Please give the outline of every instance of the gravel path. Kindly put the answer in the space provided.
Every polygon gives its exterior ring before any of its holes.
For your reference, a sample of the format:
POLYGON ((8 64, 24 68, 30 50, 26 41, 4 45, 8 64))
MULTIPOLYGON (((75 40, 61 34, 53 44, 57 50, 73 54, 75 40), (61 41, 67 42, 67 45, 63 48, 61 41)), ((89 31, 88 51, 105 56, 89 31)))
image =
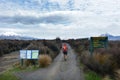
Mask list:
POLYGON ((67 61, 64 61, 62 52, 58 55, 54 61, 49 67, 40 69, 36 71, 32 72, 22 72, 15 74, 19 77, 20 77, 21 80, 83 80, 83 76, 81 72, 79 67, 77 65, 76 57, 73 51, 69 45, 68 57, 67 61))

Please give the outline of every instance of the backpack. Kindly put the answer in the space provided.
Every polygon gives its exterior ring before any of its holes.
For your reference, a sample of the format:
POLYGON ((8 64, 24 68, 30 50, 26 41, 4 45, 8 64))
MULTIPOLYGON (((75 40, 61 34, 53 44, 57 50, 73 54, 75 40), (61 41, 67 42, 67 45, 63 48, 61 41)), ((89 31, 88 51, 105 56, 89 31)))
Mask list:
POLYGON ((67 50, 67 46, 63 46, 63 52, 66 52, 67 50))

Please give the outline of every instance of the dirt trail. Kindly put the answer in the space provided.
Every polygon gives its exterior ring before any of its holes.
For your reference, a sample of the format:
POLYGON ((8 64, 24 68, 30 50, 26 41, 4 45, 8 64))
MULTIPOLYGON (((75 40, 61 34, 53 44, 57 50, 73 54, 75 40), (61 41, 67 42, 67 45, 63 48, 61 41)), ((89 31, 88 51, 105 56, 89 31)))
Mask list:
POLYGON ((67 61, 64 61, 62 52, 58 55, 54 61, 49 67, 40 69, 36 71, 32 72, 20 72, 16 74, 19 78, 20 77, 21 80, 83 80, 83 75, 81 73, 80 69, 77 65, 76 56, 70 46, 69 45, 68 57, 67 61))
MULTIPOLYGON (((9 68, 15 63, 20 61, 19 52, 20 51, 15 51, 13 52, 12 52, 8 54, 6 54, 1 57, 0 58, 0 74, 1 74, 9 68)), ((27 45, 30 46, 32 44, 27 45)), ((25 50, 27 48, 26 46, 25 50)))
POLYGON ((13 65, 11 64, 17 63, 15 62, 19 61, 19 51, 14 51, 16 52, 12 52, 9 54, 7 54, 1 57, 0 58, 0 74, 6 70, 10 67, 13 65))

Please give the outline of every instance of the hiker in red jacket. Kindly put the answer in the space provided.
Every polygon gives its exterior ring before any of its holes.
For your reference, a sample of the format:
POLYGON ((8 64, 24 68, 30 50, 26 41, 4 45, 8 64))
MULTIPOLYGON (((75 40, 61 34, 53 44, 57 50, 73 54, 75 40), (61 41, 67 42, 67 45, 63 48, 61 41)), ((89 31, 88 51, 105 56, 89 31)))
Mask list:
POLYGON ((66 62, 67 56, 68 48, 66 44, 64 43, 62 47, 62 50, 64 55, 64 59, 66 62))

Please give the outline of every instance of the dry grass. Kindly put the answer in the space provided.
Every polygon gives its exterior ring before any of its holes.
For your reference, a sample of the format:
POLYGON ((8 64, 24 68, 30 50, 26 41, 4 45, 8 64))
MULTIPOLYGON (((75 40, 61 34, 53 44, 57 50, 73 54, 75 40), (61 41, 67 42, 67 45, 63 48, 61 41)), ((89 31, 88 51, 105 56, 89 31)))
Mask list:
POLYGON ((111 55, 109 54, 105 54, 103 55, 99 53, 97 53, 93 55, 94 60, 95 60, 102 65, 108 62, 109 62, 111 55))
MULTIPOLYGON (((87 42, 83 41, 82 44, 80 40, 79 41, 75 40, 72 40, 69 42, 78 54, 79 57, 80 55, 80 59, 81 63, 85 65, 85 69, 83 70, 87 71, 87 69, 89 69, 104 77, 104 79, 102 80, 110 80, 109 77, 105 75, 109 75, 110 77, 110 78, 115 79, 116 77, 116 76, 120 76, 120 74, 118 70, 116 73, 116 70, 120 69, 120 41, 110 41, 109 40, 107 49, 103 48, 95 48, 92 56, 90 55, 89 48, 90 46, 89 41, 85 41, 87 42), (116 74, 117 72, 117 75, 116 74)), ((118 77, 116 78, 119 78, 115 80, 120 80, 120 78, 118 77)))
POLYGON ((113 75, 115 67, 116 67, 115 62, 112 60, 111 59, 112 56, 111 55, 106 53, 102 54, 98 52, 99 53, 93 53, 93 55, 91 58, 91 54, 90 56, 87 52, 83 52, 85 53, 82 53, 81 58, 81 62, 87 66, 87 68, 103 76, 107 75, 105 74, 113 75))
POLYGON ((52 60, 50 56, 46 55, 40 55, 39 58, 39 63, 40 67, 46 67, 51 64, 52 60))
POLYGON ((25 61, 24 59, 25 66, 36 65, 37 61, 38 60, 30 59, 26 59, 25 61))
POLYGON ((111 80, 110 76, 108 75, 107 75, 101 80, 111 80))
POLYGON ((116 76, 116 80, 120 80, 120 69, 115 71, 117 73, 116 76))

